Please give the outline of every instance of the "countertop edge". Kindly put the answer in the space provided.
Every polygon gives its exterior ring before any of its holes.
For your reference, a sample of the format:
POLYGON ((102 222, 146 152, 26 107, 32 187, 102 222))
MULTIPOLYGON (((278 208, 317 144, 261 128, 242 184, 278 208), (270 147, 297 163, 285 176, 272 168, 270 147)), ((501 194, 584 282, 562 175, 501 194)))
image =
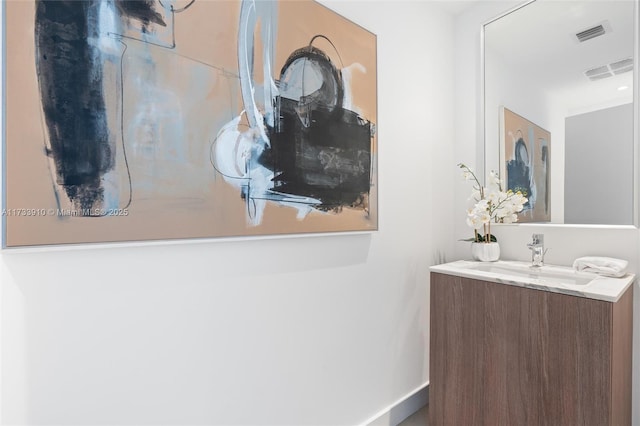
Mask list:
MULTIPOLYGON (((461 260, 438 265, 433 265, 428 269, 432 272, 507 285, 574 296, 614 303, 618 301, 627 290, 635 281, 636 275, 628 272, 625 276, 618 278, 599 276, 595 283, 583 286, 567 284, 565 287, 558 287, 551 284, 541 283, 534 280, 501 278, 487 272, 469 269, 465 269, 456 265, 472 263, 478 263, 474 261, 461 260), (612 291, 605 293, 602 292, 603 285, 607 289, 612 291), (595 284, 595 288, 590 288, 595 284)), ((555 265, 547 265, 554 267, 562 267, 555 265)))

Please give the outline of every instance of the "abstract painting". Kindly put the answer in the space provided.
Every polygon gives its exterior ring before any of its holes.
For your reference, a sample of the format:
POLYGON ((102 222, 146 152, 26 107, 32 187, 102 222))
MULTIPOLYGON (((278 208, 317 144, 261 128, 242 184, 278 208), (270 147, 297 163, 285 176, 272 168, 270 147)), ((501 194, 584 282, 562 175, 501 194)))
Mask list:
POLYGON ((550 133, 530 121, 506 108, 501 107, 500 115, 501 121, 500 129, 501 133, 501 162, 503 169, 500 174, 504 176, 507 189, 522 192, 528 199, 523 211, 518 214, 518 222, 547 222, 551 220, 550 190, 550 133))
POLYGON ((4 247, 125 241, 275 235, 377 230, 377 79, 376 36, 314 1, 100 0, 7 0, 6 5, 5 174, 4 247))

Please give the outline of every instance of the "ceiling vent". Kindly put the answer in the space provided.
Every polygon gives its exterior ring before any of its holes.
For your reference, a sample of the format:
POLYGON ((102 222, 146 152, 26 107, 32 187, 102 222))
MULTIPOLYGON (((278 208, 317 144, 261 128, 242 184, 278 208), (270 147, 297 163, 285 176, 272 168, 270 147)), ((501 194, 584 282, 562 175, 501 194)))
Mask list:
POLYGON ((606 65, 595 67, 585 71, 584 75, 592 81, 595 81, 632 71, 634 66, 634 62, 633 58, 627 58, 618 60, 606 65))
POLYGON ((627 58, 622 60, 611 63, 609 66, 616 75, 631 71, 633 70, 633 67, 634 63, 633 58, 627 58))
POLYGON ((598 25, 598 26, 582 31, 576 34, 576 36, 579 42, 584 42, 588 40, 605 34, 606 33, 604 28, 602 25, 598 25))
POLYGON ((586 41, 603 35, 611 32, 611 27, 608 21, 605 21, 601 23, 590 28, 585 29, 575 34, 577 41, 581 43, 586 41))

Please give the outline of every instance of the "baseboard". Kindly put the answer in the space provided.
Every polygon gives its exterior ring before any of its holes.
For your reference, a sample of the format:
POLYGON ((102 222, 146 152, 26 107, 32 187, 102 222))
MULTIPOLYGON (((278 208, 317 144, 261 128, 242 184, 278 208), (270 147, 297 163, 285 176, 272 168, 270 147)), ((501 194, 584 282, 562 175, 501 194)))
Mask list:
POLYGON ((364 424, 368 426, 396 426, 410 416, 425 406, 428 402, 428 382, 399 400, 383 411, 377 414, 364 424))

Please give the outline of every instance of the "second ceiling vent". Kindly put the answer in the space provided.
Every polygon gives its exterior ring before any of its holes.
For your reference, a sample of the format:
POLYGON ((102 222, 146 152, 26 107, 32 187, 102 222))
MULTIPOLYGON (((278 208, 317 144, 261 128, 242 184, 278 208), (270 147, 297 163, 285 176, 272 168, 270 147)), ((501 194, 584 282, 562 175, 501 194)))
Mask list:
POLYGON ((608 64, 592 68, 584 72, 584 75, 592 81, 600 80, 606 78, 625 73, 633 70, 634 64, 633 58, 624 58, 626 59, 621 59, 608 64))

